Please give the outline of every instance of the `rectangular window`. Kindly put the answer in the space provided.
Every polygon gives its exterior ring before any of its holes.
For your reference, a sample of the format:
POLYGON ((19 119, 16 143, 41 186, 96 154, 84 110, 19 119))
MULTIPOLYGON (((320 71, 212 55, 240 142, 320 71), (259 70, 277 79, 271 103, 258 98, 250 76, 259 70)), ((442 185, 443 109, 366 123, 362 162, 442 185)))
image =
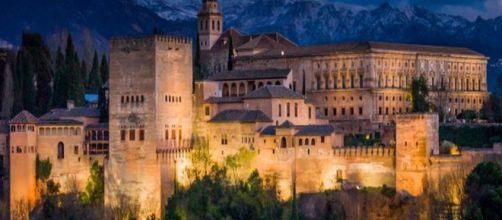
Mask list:
POLYGON ((210 115, 210 110, 209 106, 206 106, 205 109, 205 115, 208 116, 210 115))
POLYGON ((125 141, 126 139, 126 131, 124 130, 119 131, 121 132, 121 141, 125 141))
POLYGON ((145 133, 143 129, 139 130, 139 139, 140 141, 144 141, 144 137, 145 133))
POLYGON ((169 131, 167 128, 165 131, 165 140, 169 140, 169 131))
POLYGON ((379 107, 379 115, 382 115, 382 107, 379 107))
POLYGON ((389 109, 387 107, 385 110, 385 114, 388 115, 389 113, 389 109))
POLYGON ((323 136, 321 136, 321 143, 324 143, 325 141, 325 137, 323 136))
POLYGON ((74 146, 74 154, 77 155, 78 153, 78 146, 74 146))
POLYGON ((353 115, 354 115, 354 108, 352 106, 350 109, 350 114, 353 115))
POLYGON ((171 134, 171 139, 174 140, 176 140, 176 131, 173 129, 171 132, 172 136, 171 134))
POLYGON ((328 116, 328 108, 325 108, 324 111, 325 116, 328 116))
POLYGON ((333 116, 336 116, 337 114, 337 109, 335 108, 333 108, 333 116))
POLYGON ((363 108, 361 107, 359 107, 359 115, 363 115, 363 108))
POLYGON ((293 81, 293 91, 297 92, 296 91, 296 81, 293 81))
POLYGON ((287 103, 287 117, 290 117, 290 103, 287 103))
POLYGON ((133 129, 132 128, 129 132, 130 141, 134 141, 135 139, 135 130, 133 129))
POLYGON ((344 115, 345 115, 345 108, 342 108, 342 110, 341 114, 344 115))
POLYGON ((311 107, 309 107, 308 112, 308 116, 310 120, 311 118, 311 107))
POLYGON ((298 103, 295 103, 294 110, 295 117, 298 117, 298 103))
POLYGON ((179 134, 178 137, 180 141, 182 138, 182 131, 183 130, 179 129, 179 134))
POLYGON ((279 104, 278 109, 278 116, 281 117, 282 117, 282 106, 283 105, 279 104))

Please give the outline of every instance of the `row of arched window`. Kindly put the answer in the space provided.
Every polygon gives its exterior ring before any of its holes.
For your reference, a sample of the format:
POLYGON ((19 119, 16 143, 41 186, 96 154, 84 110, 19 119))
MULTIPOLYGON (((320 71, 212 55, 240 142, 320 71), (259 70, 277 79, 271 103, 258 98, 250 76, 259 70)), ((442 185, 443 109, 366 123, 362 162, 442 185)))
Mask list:
POLYGON ((138 95, 134 96, 121 96, 121 102, 122 104, 135 103, 144 103, 145 99, 143 95, 138 95))
POLYGON ((250 143, 254 143, 254 137, 242 137, 242 138, 241 142, 246 144, 250 143))
POLYGON ((165 98, 165 102, 168 103, 181 103, 182 99, 181 96, 166 95, 165 98))
POLYGON ((310 143, 308 138, 302 139, 300 138, 298 141, 298 145, 301 146, 314 146, 316 145, 316 141, 313 137, 310 141, 310 143))
POLYGON ((11 149, 11 154, 30 153, 36 153, 36 148, 33 146, 12 146, 11 149))
POLYGON ((43 127, 39 128, 39 135, 42 136, 77 136, 81 135, 81 129, 77 127, 43 127))
POLYGON ((35 125, 23 125, 17 124, 19 125, 11 125, 10 128, 10 132, 24 132, 28 131, 30 132, 34 132, 35 127, 33 126, 35 125))
MULTIPOLYGON (((288 102, 286 105, 286 117, 290 117, 291 113, 290 108, 291 108, 291 104, 288 102)), ((279 104, 278 107, 278 116, 281 117, 283 116, 283 113, 282 104, 279 104)), ((298 103, 294 103, 294 117, 298 117, 298 103)))
POLYGON ((358 76, 353 75, 341 77, 336 76, 332 77, 331 78, 329 74, 324 75, 324 77, 323 77, 319 74, 315 76, 315 81, 313 82, 315 90, 332 89, 338 89, 359 88, 364 88, 364 79, 362 73, 358 76))
POLYGON ((182 138, 182 129, 176 129, 172 128, 174 129, 166 129, 165 132, 165 140, 181 140, 182 138))
POLYGON ((243 96, 250 92, 251 92, 257 89, 257 88, 261 88, 265 86, 266 85, 282 85, 281 81, 267 81, 265 82, 261 81, 259 82, 251 82, 246 85, 244 82, 239 83, 231 83, 229 86, 229 83, 223 83, 222 90, 222 95, 223 97, 234 96, 243 96))
POLYGON ((221 21, 219 20, 205 19, 199 21, 199 27, 200 31, 210 31, 208 30, 217 31, 221 31, 221 21))
POLYGON ((138 140, 140 141, 144 141, 145 137, 145 130, 143 129, 139 129, 138 132, 136 132, 136 129, 131 129, 127 131, 127 130, 124 129, 120 131, 121 141, 126 141, 127 139, 127 134, 129 134, 129 141, 134 141, 138 140), (138 139, 135 134, 138 133, 138 139))
POLYGON ((92 130, 87 132, 90 141, 105 141, 109 140, 109 132, 106 130, 92 130))

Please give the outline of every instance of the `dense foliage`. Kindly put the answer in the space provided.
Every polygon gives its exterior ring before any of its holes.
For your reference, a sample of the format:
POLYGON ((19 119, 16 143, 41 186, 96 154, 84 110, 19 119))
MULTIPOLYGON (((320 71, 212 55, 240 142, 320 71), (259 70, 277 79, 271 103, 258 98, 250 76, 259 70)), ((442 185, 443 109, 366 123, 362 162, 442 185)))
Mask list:
POLYGON ((50 159, 40 160, 40 159, 38 155, 37 154, 36 161, 36 180, 38 180, 44 182, 48 180, 50 176, 52 169, 52 163, 48 160, 50 159))
POLYGON ((96 160, 92 165, 89 179, 84 191, 81 196, 81 200, 83 204, 88 205, 92 204, 95 205, 101 204, 105 201, 103 201, 104 197, 104 169, 96 160))
POLYGON ((462 202, 463 214, 464 219, 470 220, 471 219, 502 219, 502 171, 499 165, 492 162, 484 162, 477 165, 475 169, 470 174, 468 177, 464 188, 465 192, 465 196, 462 202))
POLYGON ((413 79, 411 84, 410 99, 412 108, 412 112, 417 113, 429 112, 430 105, 428 101, 427 100, 429 91, 426 78, 423 76, 418 77, 420 78, 415 78, 413 79))
POLYGON ((461 126, 459 127, 451 125, 443 125, 439 127, 439 137, 441 142, 446 140, 454 143, 459 146, 477 148, 487 148, 492 147, 493 143, 502 141, 502 126, 492 126, 470 125, 461 126))
POLYGON ((483 108, 481 110, 480 114, 483 119, 493 122, 502 122, 502 116, 501 101, 499 97, 498 97, 496 93, 491 93, 487 101, 483 104, 483 108))

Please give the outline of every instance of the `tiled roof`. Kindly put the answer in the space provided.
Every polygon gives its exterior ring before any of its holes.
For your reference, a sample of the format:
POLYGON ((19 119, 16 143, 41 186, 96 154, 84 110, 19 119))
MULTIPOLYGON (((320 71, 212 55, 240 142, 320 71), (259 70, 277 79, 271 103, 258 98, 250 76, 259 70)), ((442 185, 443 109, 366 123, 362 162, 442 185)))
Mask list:
POLYGON ((300 99, 304 99, 305 97, 283 86, 269 85, 266 86, 258 89, 250 93, 243 98, 247 99, 268 98, 281 98, 300 99))
POLYGON ((367 53, 381 51, 395 51, 417 53, 449 54, 476 56, 485 58, 486 57, 482 54, 467 48, 457 47, 432 46, 428 45, 404 44, 398 43, 376 42, 367 41, 365 42, 353 42, 332 44, 316 45, 297 47, 292 47, 285 49, 274 49, 252 56, 242 57, 238 57, 235 59, 264 58, 293 57, 327 55, 349 53, 367 53))
POLYGON ((210 52, 214 53, 218 51, 227 51, 229 45, 228 41, 231 35, 233 47, 237 49, 253 49, 257 47, 264 49, 282 49, 294 47, 297 47, 297 45, 282 35, 278 33, 261 33, 249 35, 244 34, 240 32, 234 28, 231 28, 224 32, 223 32, 211 49, 210 52))
POLYGON ((277 127, 278 128, 294 128, 295 126, 293 123, 288 120, 286 120, 286 121, 282 123, 282 124, 277 127))
POLYGON ((27 111, 23 110, 25 111, 22 111, 9 121, 10 124, 36 124, 38 121, 38 119, 33 115, 27 111))
POLYGON ((41 117, 39 119, 50 120, 63 118, 78 117, 83 117, 98 118, 100 117, 100 113, 99 109, 95 108, 85 107, 74 107, 76 108, 68 109, 64 108, 57 109, 53 109, 41 117))
POLYGON ((259 110, 226 110, 219 113, 210 120, 209 122, 245 122, 243 123, 250 122, 272 122, 272 121, 266 114, 259 110))
POLYGON ((38 123, 40 125, 83 125, 83 123, 79 121, 70 119, 40 119, 38 123))
POLYGON ((290 69, 266 69, 262 70, 237 70, 226 72, 215 74, 210 77, 210 80, 218 81, 237 80, 242 80, 265 79, 283 79, 287 78, 291 71, 290 69))
MULTIPOLYGON (((335 132, 335 128, 333 126, 329 125, 304 125, 300 126, 294 126, 294 127, 297 131, 294 136, 322 136, 329 135, 335 132)), ((276 134, 276 130, 277 128, 281 128, 282 124, 281 126, 269 126, 263 129, 260 133, 262 135, 272 135, 272 136, 276 134)))
POLYGON ((101 130, 106 129, 107 131, 108 127, 108 123, 101 123, 97 124, 91 124, 87 125, 86 129, 99 129, 101 130))
POLYGON ((238 103, 242 102, 242 97, 232 97, 228 96, 230 97, 210 97, 204 101, 208 103, 213 103, 217 104, 222 103, 238 103))

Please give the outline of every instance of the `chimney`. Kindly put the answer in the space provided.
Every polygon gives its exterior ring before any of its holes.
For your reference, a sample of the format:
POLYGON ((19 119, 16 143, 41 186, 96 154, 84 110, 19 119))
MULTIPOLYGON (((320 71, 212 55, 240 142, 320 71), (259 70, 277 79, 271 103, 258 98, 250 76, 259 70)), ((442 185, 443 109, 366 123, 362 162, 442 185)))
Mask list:
POLYGON ((70 110, 74 108, 75 106, 75 104, 74 100, 67 100, 67 109, 70 110))

